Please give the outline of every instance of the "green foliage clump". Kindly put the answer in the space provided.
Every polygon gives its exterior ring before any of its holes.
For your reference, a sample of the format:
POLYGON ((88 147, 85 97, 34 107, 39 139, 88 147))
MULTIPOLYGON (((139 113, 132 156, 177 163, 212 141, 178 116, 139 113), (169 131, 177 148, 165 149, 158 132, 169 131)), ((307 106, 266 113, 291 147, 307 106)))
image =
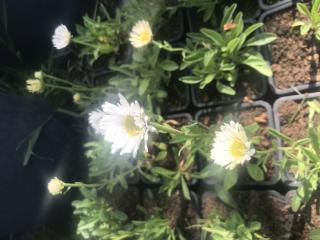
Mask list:
POLYGON ((292 209, 296 212, 305 204, 311 203, 314 199, 320 197, 315 194, 318 188, 318 183, 320 176, 320 126, 315 126, 313 121, 315 116, 320 114, 320 103, 316 100, 307 101, 309 108, 309 115, 307 136, 301 139, 295 140, 290 137, 285 135, 278 131, 270 129, 270 133, 274 136, 277 137, 283 141, 283 143, 287 143, 288 146, 278 148, 283 152, 283 157, 280 162, 280 167, 283 175, 288 170, 293 174, 297 181, 301 182, 301 183, 297 190, 295 195, 292 199, 292 209))
POLYGON ((133 58, 131 63, 118 66, 111 66, 110 68, 114 71, 116 75, 109 79, 109 84, 115 89, 125 94, 129 99, 140 99, 145 102, 147 96, 151 96, 158 103, 162 103, 167 96, 167 90, 166 88, 169 84, 173 72, 179 68, 178 64, 167 56, 163 57, 159 48, 155 46, 152 46, 141 49, 134 50, 133 58))
POLYGON ((102 6, 103 17, 99 16, 95 19, 93 19, 88 16, 83 16, 83 25, 77 25, 76 30, 78 35, 73 38, 72 41, 82 46, 80 54, 80 58, 86 55, 94 56, 90 63, 92 63, 102 55, 113 53, 117 53, 122 42, 121 37, 121 21, 120 16, 118 13, 115 19, 112 19, 104 8, 102 6))
POLYGON ((244 220, 238 212, 232 211, 227 219, 224 219, 215 213, 213 213, 206 219, 201 219, 196 227, 200 227, 202 231, 201 240, 260 240, 266 240, 268 239, 259 234, 258 232, 261 228, 261 224, 258 222, 251 222, 248 226, 244 220))
POLYGON ((75 200, 72 204, 75 209, 73 214, 78 217, 79 221, 77 227, 77 234, 81 236, 85 239, 89 239, 96 238, 102 240, 117 240, 126 239, 130 234, 130 224, 126 224, 127 220, 127 216, 122 212, 116 210, 109 206, 109 205, 104 198, 98 196, 96 190, 89 190, 82 187, 81 192, 85 198, 81 200, 75 200))
POLYGON ((236 95, 234 88, 238 79, 239 65, 246 65, 256 70, 260 73, 266 76, 271 76, 272 72, 270 67, 261 54, 257 51, 257 47, 265 45, 275 40, 276 36, 272 33, 257 33, 251 36, 255 31, 264 25, 261 23, 255 23, 246 28, 243 21, 242 12, 238 12, 234 18, 233 16, 238 5, 234 4, 225 8, 219 31, 203 28, 200 33, 190 33, 186 48, 183 52, 183 62, 180 68, 182 69, 191 68, 191 75, 182 77, 180 80, 188 84, 199 84, 201 90, 214 80, 215 86, 219 92, 230 95, 236 95))
POLYGON ((292 26, 295 27, 300 27, 300 31, 301 35, 306 35, 310 30, 314 34, 317 40, 320 40, 320 14, 319 16, 320 1, 318 0, 313 0, 311 9, 309 11, 307 4, 305 3, 297 3, 297 10, 304 16, 304 20, 295 20, 292 26))

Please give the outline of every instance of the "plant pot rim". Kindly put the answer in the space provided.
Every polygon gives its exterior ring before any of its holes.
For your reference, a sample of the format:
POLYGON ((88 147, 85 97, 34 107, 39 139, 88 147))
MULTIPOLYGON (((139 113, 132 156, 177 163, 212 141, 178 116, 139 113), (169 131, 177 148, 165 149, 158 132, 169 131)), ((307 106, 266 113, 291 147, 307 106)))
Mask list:
MULTIPOLYGON (((227 107, 220 107, 204 109, 198 111, 195 116, 195 121, 199 121, 200 116, 206 113, 217 112, 231 112, 237 110, 245 109, 255 107, 262 107, 266 109, 268 116, 268 126, 272 128, 274 128, 274 123, 271 105, 265 101, 259 100, 255 101, 251 104, 243 103, 239 105, 240 104, 234 104, 226 108, 227 107)), ((237 183, 237 185, 235 186, 242 187, 262 187, 271 186, 275 185, 278 181, 279 180, 277 177, 279 172, 279 168, 276 164, 273 167, 273 173, 269 180, 267 181, 256 182, 252 180, 247 181, 249 182, 241 183, 237 183)), ((211 186, 216 184, 215 180, 206 179, 202 181, 207 185, 211 186)))
MULTIPOLYGON (((283 102, 288 101, 302 100, 303 98, 310 99, 318 97, 320 97, 320 92, 313 92, 315 93, 311 93, 300 95, 298 95, 286 96, 278 98, 274 103, 273 108, 274 121, 275 127, 276 130, 280 131, 280 120, 278 116, 278 110, 283 102)), ((295 178, 290 175, 288 171, 285 171, 285 173, 282 179, 282 181, 286 184, 291 187, 298 187, 301 185, 300 184, 295 178)), ((278 161, 283 158, 283 153, 279 150, 276 155, 277 155, 277 159, 278 161)), ((276 140, 278 145, 280 146, 282 145, 281 141, 278 137, 276 140)))
POLYGON ((260 9, 264 11, 268 11, 269 10, 280 6, 284 4, 287 4, 288 2, 292 2, 292 0, 281 0, 278 2, 274 4, 269 5, 264 3, 264 0, 258 0, 259 5, 260 9))
MULTIPOLYGON (((268 81, 271 88, 276 95, 286 95, 291 94, 296 92, 296 90, 301 91, 313 90, 319 87, 320 87, 320 81, 304 84, 297 85, 293 87, 282 89, 281 89, 277 87, 273 76, 269 77, 268 76, 268 81)), ((265 12, 259 17, 259 21, 264 23, 266 17, 273 14, 292 7, 296 4, 290 0, 285 0, 285 2, 274 7, 265 12)), ((262 46, 261 51, 264 57, 268 62, 271 67, 272 63, 272 55, 270 47, 270 45, 266 46, 262 46)))

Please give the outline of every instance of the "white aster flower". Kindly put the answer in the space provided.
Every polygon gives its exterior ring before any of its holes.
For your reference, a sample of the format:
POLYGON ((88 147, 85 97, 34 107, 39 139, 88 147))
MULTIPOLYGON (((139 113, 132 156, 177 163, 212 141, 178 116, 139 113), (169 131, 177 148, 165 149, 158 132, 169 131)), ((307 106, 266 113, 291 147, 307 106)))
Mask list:
POLYGON ((211 157, 216 164, 223 166, 227 169, 234 169, 237 165, 242 164, 247 161, 249 161, 255 152, 254 148, 251 148, 251 144, 247 137, 242 125, 233 121, 228 124, 224 124, 216 134, 211 152, 211 157))
POLYGON ((26 89, 31 93, 41 93, 44 89, 44 84, 42 80, 38 79, 29 79, 27 80, 26 81, 26 89))
POLYGON ((135 48, 139 48, 144 46, 150 43, 153 35, 152 32, 149 22, 148 22, 144 20, 140 20, 142 21, 138 21, 133 27, 130 34, 130 38, 129 39, 131 43, 135 48))
POLYGON ((50 180, 47 187, 50 194, 55 195, 57 195, 62 193, 64 188, 64 184, 61 180, 56 177, 54 177, 54 178, 50 180))
POLYGON ((135 158, 142 140, 144 140, 145 150, 147 152, 147 143, 149 131, 153 131, 152 127, 148 126, 148 117, 144 114, 144 110, 139 105, 136 101, 130 104, 128 102, 120 93, 119 98, 120 102, 116 105, 106 102, 102 105, 102 111, 95 111, 89 114, 89 121, 91 125, 96 131, 103 136, 105 140, 112 143, 112 154, 120 150, 120 155, 127 153, 132 153, 135 158))
POLYGON ((61 49, 67 46, 68 46, 71 41, 72 36, 71 34, 65 25, 62 24, 57 27, 56 28, 52 37, 52 42, 55 48, 57 49, 61 49))

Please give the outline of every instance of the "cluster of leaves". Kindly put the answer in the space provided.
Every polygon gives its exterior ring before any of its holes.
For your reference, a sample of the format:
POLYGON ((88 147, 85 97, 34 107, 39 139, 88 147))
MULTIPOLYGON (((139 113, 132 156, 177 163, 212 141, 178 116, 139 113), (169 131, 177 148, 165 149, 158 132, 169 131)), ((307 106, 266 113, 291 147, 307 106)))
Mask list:
POLYGON ((114 71, 116 75, 109 79, 109 84, 115 89, 125 94, 129 98, 136 99, 140 99, 145 103, 146 96, 150 96, 160 104, 167 96, 167 91, 166 87, 168 86, 171 79, 172 72, 179 68, 178 64, 167 56, 163 57, 159 48, 155 46, 150 46, 144 48, 135 50, 133 54, 131 63, 118 66, 111 66, 110 68, 114 71))
POLYGON ((118 52, 119 46, 122 42, 120 34, 121 34, 121 23, 120 14, 118 13, 116 17, 113 19, 110 17, 105 8, 101 4, 101 11, 104 15, 99 16, 95 19, 93 19, 88 16, 83 16, 83 25, 77 25, 76 29, 78 36, 74 37, 72 41, 79 44, 83 46, 80 53, 80 57, 87 55, 93 55, 92 63, 102 55, 118 52))
POLYGON ((280 162, 280 167, 283 173, 288 170, 293 173, 295 178, 301 183, 297 190, 295 195, 292 199, 292 207, 293 211, 298 211, 301 206, 312 200, 313 194, 318 188, 318 183, 320 175, 320 126, 313 126, 313 122, 315 115, 320 115, 320 103, 316 100, 307 101, 309 108, 309 115, 307 137, 297 140, 295 140, 290 137, 285 135, 278 131, 270 129, 270 133, 288 145, 280 148, 283 153, 283 157, 280 162))
MULTIPOLYGON (((180 128, 180 134, 171 134, 167 144, 165 141, 153 142, 154 153, 150 152, 145 154, 145 159, 141 160, 144 166, 141 173, 149 180, 158 182, 162 180, 160 191, 165 192, 170 196, 177 189, 181 189, 185 198, 190 200, 190 191, 188 185, 196 178, 205 178, 205 172, 198 172, 196 158, 196 154, 199 152, 207 152, 211 140, 211 136, 206 128, 198 123, 189 123, 180 128)), ((168 125, 166 126, 170 127, 172 126, 168 125)))
POLYGON ((188 34, 187 46, 183 54, 183 62, 180 69, 191 68, 192 75, 182 77, 180 80, 188 84, 198 84, 201 89, 213 81, 215 81, 215 86, 219 92, 230 95, 234 95, 236 93, 234 89, 238 78, 239 65, 246 65, 256 70, 262 74, 267 76, 271 76, 272 72, 270 67, 261 54, 257 51, 257 47, 265 45, 275 40, 276 36, 272 33, 265 32, 252 35, 255 31, 264 25, 261 23, 256 23, 245 28, 241 11, 233 18, 237 5, 234 4, 225 8, 219 31, 211 29, 201 29, 200 33, 192 33, 188 34))
MULTIPOLYGON (((138 240, 146 240, 150 239, 155 240, 161 240, 165 239, 170 240, 185 240, 185 239, 178 229, 171 226, 169 220, 166 218, 162 216, 162 210, 158 209, 155 214, 150 215, 152 216, 146 216, 148 217, 144 220, 134 221, 132 223, 134 226, 134 233, 137 237, 138 240)), ((149 215, 146 211, 145 214, 149 215)))
POLYGON ((251 222, 248 226, 244 220, 238 212, 232 211, 227 219, 224 219, 216 213, 212 213, 207 219, 203 219, 199 220, 199 225, 196 227, 200 227, 202 231, 201 239, 204 240, 226 240, 224 239, 233 240, 268 240, 268 239, 259 234, 258 231, 261 230, 261 224, 258 222, 251 222))
POLYGON ((318 0, 312 0, 312 6, 310 10, 308 9, 308 5, 305 3, 297 3, 297 10, 303 15, 304 19, 302 20, 295 20, 292 26, 295 27, 300 27, 300 31, 301 35, 306 35, 310 30, 314 34, 317 40, 320 40, 320 17, 319 13, 320 7, 320 1, 318 0))
POLYGON ((103 240, 119 240, 127 238, 130 234, 131 227, 130 224, 126 224, 127 218, 126 214, 120 211, 118 211, 109 206, 109 205, 104 198, 98 196, 96 190, 90 190, 83 188, 81 191, 84 197, 82 200, 75 200, 72 204, 75 209, 73 214, 79 218, 77 229, 77 233, 85 239, 89 239, 96 238, 103 240))

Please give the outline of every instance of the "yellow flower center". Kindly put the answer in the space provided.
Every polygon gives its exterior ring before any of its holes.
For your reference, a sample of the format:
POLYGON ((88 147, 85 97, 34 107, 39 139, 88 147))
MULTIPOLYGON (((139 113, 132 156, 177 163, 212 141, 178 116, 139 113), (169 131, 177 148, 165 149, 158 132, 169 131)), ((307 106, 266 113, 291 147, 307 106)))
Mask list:
POLYGON ((125 117, 124 120, 123 125, 124 123, 124 127, 128 135, 131 137, 138 135, 140 133, 140 129, 135 123, 134 117, 129 115, 125 117))
POLYGON ((146 29, 145 30, 141 32, 139 36, 139 40, 144 43, 148 43, 151 39, 151 35, 149 31, 146 29))
POLYGON ((245 155, 246 149, 245 143, 240 139, 239 138, 235 138, 232 143, 230 147, 230 149, 231 155, 235 158, 241 158, 245 155))

